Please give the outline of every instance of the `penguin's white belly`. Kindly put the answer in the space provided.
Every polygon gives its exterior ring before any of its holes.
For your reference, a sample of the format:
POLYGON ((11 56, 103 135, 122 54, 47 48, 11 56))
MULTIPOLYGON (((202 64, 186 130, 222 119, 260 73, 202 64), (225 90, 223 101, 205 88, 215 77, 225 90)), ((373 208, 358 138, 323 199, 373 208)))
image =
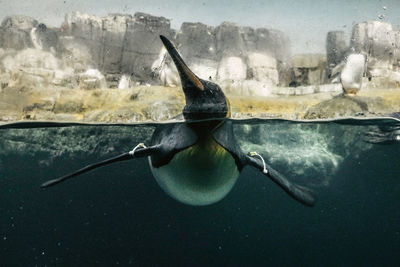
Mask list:
POLYGON ((364 71, 365 65, 365 59, 364 55, 358 54, 352 54, 348 56, 346 64, 342 71, 341 76, 341 81, 343 88, 346 93, 354 94, 358 92, 361 88, 362 84, 362 79, 364 71))
POLYGON ((212 140, 206 143, 199 144, 177 153, 168 164, 158 168, 153 167, 150 156, 149 159, 150 167, 155 178, 159 185, 168 195, 177 200, 186 204, 193 205, 206 205, 214 203, 220 200, 230 192, 239 176, 239 172, 234 159, 232 155, 212 140))

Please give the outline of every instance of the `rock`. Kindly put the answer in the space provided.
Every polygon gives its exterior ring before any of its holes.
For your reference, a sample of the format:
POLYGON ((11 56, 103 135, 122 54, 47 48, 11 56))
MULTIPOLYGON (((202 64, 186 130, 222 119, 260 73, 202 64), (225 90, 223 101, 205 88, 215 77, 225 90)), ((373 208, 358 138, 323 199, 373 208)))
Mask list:
POLYGON ((9 48, 13 49, 20 50, 34 46, 31 40, 30 33, 31 29, 37 26, 38 22, 32 18, 25 16, 19 15, 10 16, 5 18, 2 22, 0 29, 0 47, 5 48, 9 48))
POLYGON ((244 54, 245 49, 240 29, 235 23, 223 22, 222 24, 215 28, 216 35, 216 39, 217 59, 220 60, 224 58, 233 57, 240 57, 245 58, 245 52, 244 54))
POLYGON ((332 79, 332 69, 334 68, 343 61, 346 53, 348 49, 343 31, 331 31, 327 33, 326 43, 327 65, 327 73, 328 79, 332 79))
POLYGON ((290 82, 291 56, 291 47, 289 38, 282 32, 278 30, 272 29, 260 28, 256 30, 257 40, 256 45, 257 51, 274 57, 277 61, 277 68, 279 75, 279 84, 282 86, 288 86, 290 82))
POLYGON ((253 29, 255 28, 245 26, 240 28, 243 41, 246 51, 251 52, 265 52, 263 51, 258 51, 257 42, 258 42, 257 29, 253 29))
POLYGON ((329 100, 325 101, 315 106, 310 108, 305 115, 305 119, 324 119, 331 118, 350 117, 360 115, 364 115, 368 110, 368 106, 363 102, 359 103, 350 97, 340 96, 329 100))
POLYGON ((122 56, 122 62, 121 69, 122 73, 131 74, 135 80, 142 82, 148 82, 152 80, 150 76, 151 72, 151 66, 158 57, 162 46, 162 44, 159 40, 159 35, 163 35, 170 37, 171 33, 169 20, 163 17, 157 17, 142 13, 135 13, 134 17, 130 20, 127 21, 127 28, 123 46, 124 48, 122 56))
POLYGON ((191 70, 199 77, 205 80, 217 81, 217 76, 218 62, 213 60, 205 59, 198 59, 197 58, 196 63, 192 63, 190 66, 191 70))
POLYGON ((175 87, 181 84, 178 72, 175 65, 172 60, 169 56, 164 46, 163 46, 159 54, 158 59, 155 60, 151 66, 153 78, 157 79, 158 78, 163 86, 175 87))
POLYGON ((274 88, 273 93, 273 94, 283 96, 283 95, 286 96, 303 95, 312 94, 318 92, 318 86, 314 85, 308 85, 310 86, 306 86, 286 87, 278 87, 274 88))
POLYGON ((344 93, 349 94, 356 94, 361 88, 363 75, 365 71, 365 59, 364 55, 360 54, 351 54, 346 58, 346 63, 340 75, 341 79, 341 83, 343 88, 344 93))
POLYGON ((239 27, 235 24, 225 22, 216 28, 217 58, 220 59, 231 56, 240 57, 247 63, 249 56, 253 53, 261 54, 276 60, 276 70, 278 71, 279 83, 283 85, 289 83, 291 62, 290 64, 290 41, 281 31, 262 28, 254 29, 250 27, 239 27))
POLYGON ((9 82, 11 78, 10 74, 8 73, 0 73, 0 92, 1 94, 1 90, 7 87, 8 87, 9 82))
POLYGON ((272 93, 276 95, 285 96, 303 95, 319 93, 336 92, 342 92, 342 86, 339 84, 323 84, 319 85, 300 86, 294 87, 275 87, 272 89, 272 93))
POLYGON ((88 69, 85 73, 81 74, 80 73, 79 83, 79 87, 82 89, 99 89, 106 88, 107 86, 106 81, 104 75, 101 74, 99 70, 95 69, 88 69))
POLYGON ((394 57, 396 45, 396 37, 391 24, 384 22, 374 21, 365 22, 356 24, 353 28, 350 45, 352 53, 358 53, 366 55, 368 64, 367 65, 367 73, 369 77, 389 77, 389 71, 393 69, 393 65, 397 63, 397 59, 394 57))
POLYGON ((349 117, 369 117, 378 115, 374 112, 381 110, 385 110, 385 103, 382 99, 378 97, 372 98, 368 97, 350 96, 345 95, 341 94, 329 100, 324 101, 314 106, 309 108, 304 117, 306 119, 327 119, 349 117))
POLYGON ((118 87, 118 89, 127 89, 131 88, 131 80, 130 76, 126 75, 122 75, 119 82, 118 87))
POLYGON ((9 16, 5 18, 2 22, 1 27, 4 28, 15 28, 21 30, 30 31, 32 28, 37 26, 38 22, 34 19, 30 17, 22 15, 12 15, 14 16, 9 16))
POLYGON ((87 68, 96 66, 99 63, 94 62, 91 54, 90 47, 85 44, 85 43, 80 41, 76 41, 75 37, 71 36, 63 36, 59 38, 60 45, 65 48, 65 50, 62 56, 63 62, 68 66, 74 69, 78 73, 86 71, 87 68))
POLYGON ((185 61, 193 72, 201 78, 207 80, 209 79, 216 80, 217 70, 218 65, 217 58, 216 37, 215 32, 215 28, 201 23, 188 23, 186 22, 182 24, 180 31, 177 35, 176 40, 181 54, 185 61))
POLYGON ((127 29, 127 22, 133 18, 129 15, 114 14, 110 14, 102 19, 103 23, 102 51, 103 58, 101 61, 101 68, 104 73, 121 73, 122 52, 123 54, 125 36, 127 29))
POLYGON ((65 33, 70 35, 74 37, 74 42, 78 43, 78 47, 85 47, 86 45, 88 51, 89 51, 94 64, 92 67, 99 68, 102 59, 103 37, 103 23, 101 18, 87 14, 85 14, 78 12, 72 12, 74 13, 67 14, 64 23, 65 27, 65 33))
POLYGON ((341 92, 343 90, 341 84, 335 83, 331 84, 324 84, 318 85, 318 91, 316 91, 316 93, 318 92, 322 93, 327 92, 341 92))
POLYGON ((65 87, 73 89, 78 87, 78 83, 79 79, 72 68, 67 68, 60 70, 55 70, 54 73, 53 80, 52 78, 51 84, 62 87, 65 87))
POLYGON ((77 88, 77 77, 74 72, 74 69, 66 66, 63 62, 52 53, 36 49, 29 48, 21 51, 8 51, 1 55, 0 52, 0 69, 2 69, 4 79, 2 79, 2 83, 15 88, 32 88, 39 87, 57 86, 73 88, 77 88), (7 76, 9 80, 5 80, 7 76))
POLYGON ((54 106, 54 113, 80 113, 84 111, 83 104, 82 102, 78 102, 74 101, 70 100, 72 101, 57 101, 55 105, 54 106))
POLYGON ((62 69, 62 63, 51 53, 35 49, 30 48, 5 56, 0 63, 5 72, 11 76, 7 86, 21 88, 26 88, 43 87, 51 85, 56 71, 62 69))
POLYGON ((248 73, 250 70, 252 79, 262 82, 268 85, 276 86, 279 82, 279 75, 278 73, 276 59, 270 56, 264 54, 256 53, 250 53, 248 56, 248 73))
POLYGON ((30 32, 30 37, 34 47, 41 50, 50 51, 55 54, 56 53, 61 51, 61 47, 59 45, 57 32, 55 30, 47 28, 46 24, 41 23, 36 27, 32 28, 30 32))
POLYGON ((291 57, 290 41, 288 37, 282 32, 278 30, 272 29, 258 28, 256 32, 258 38, 257 41, 257 51, 266 53, 271 55, 276 58, 278 62, 289 62, 291 57))
POLYGON ((217 80, 222 82, 227 81, 233 82, 236 81, 241 81, 246 79, 247 73, 247 67, 243 61, 242 58, 238 57, 230 56, 232 57, 226 57, 222 58, 218 67, 217 78, 217 80))
POLYGON ((326 62, 326 60, 325 55, 319 54, 297 54, 292 57, 292 64, 294 68, 303 68, 310 69, 317 68, 321 65, 321 61, 322 63, 326 62))
POLYGON ((215 33, 215 28, 201 23, 192 23, 184 22, 181 27, 180 31, 177 35, 176 40, 177 45, 178 43, 179 50, 182 56, 189 65, 194 62, 195 64, 197 59, 203 59, 216 60, 217 58, 216 38, 215 33))
POLYGON ((325 83, 326 56, 321 54, 298 54, 292 57, 293 77, 290 85, 300 86, 298 85, 317 85, 325 83))
POLYGON ((356 24, 353 28, 350 46, 355 52, 367 54, 373 57, 378 58, 382 60, 390 61, 390 56, 393 52, 393 35, 390 33, 393 31, 391 23, 382 22, 378 21, 369 21, 356 24))
MULTIPOLYGON (((158 39, 160 34, 166 35, 176 44, 187 64, 200 77, 204 79, 217 80, 217 69, 226 63, 226 58, 233 57, 239 57, 245 65, 253 64, 246 76, 236 77, 237 80, 244 80, 255 74, 259 81, 276 83, 276 71, 268 66, 254 65, 251 54, 255 53, 265 55, 269 61, 274 58, 280 82, 289 74, 290 47, 288 38, 281 32, 275 30, 260 28, 240 27, 233 23, 224 22, 216 28, 200 23, 183 23, 174 41, 175 31, 170 28, 170 21, 162 17, 157 17, 142 13, 137 13, 133 16, 121 14, 110 14, 102 18, 78 12, 74 12, 67 15, 60 29, 52 29, 43 24, 39 24, 35 21, 13 17, 6 20, 3 24, 2 31, 17 25, 19 34, 25 36, 26 41, 20 41, 21 37, 15 37, 22 46, 8 45, 21 49, 27 46, 46 51, 50 51, 62 59, 65 65, 74 69, 76 73, 84 72, 89 68, 100 70, 107 78, 110 85, 117 88, 120 75, 128 75, 141 84, 161 84, 171 86, 179 85, 175 68, 168 56, 160 60, 162 44, 158 39), (165 66, 163 72, 159 67, 159 74, 154 71, 154 65, 161 66, 161 61, 165 66)), ((60 78, 55 80, 57 84, 62 83, 60 78)))
POLYGON ((237 91, 231 92, 238 95, 247 96, 256 96, 266 97, 271 95, 273 86, 269 83, 264 82, 266 81, 249 80, 245 80, 241 82, 240 86, 240 90, 235 90, 237 91))

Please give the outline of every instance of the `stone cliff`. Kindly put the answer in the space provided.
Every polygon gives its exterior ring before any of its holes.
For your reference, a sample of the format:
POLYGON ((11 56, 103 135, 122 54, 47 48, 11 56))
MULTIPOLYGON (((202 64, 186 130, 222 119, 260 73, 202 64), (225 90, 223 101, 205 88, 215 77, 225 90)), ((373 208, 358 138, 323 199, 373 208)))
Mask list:
POLYGON ((77 12, 67 15, 60 28, 49 27, 31 18, 24 16, 11 16, 4 19, 0 27, 0 121, 11 121, 24 119, 51 120, 105 121, 124 122, 169 119, 178 114, 184 104, 181 92, 172 87, 179 86, 179 79, 174 65, 159 41, 160 34, 172 39, 191 69, 202 78, 217 82, 230 97, 234 116, 259 116, 293 118, 329 118, 338 114, 380 115, 398 111, 400 76, 400 35, 390 24, 381 22, 363 22, 354 26, 350 45, 346 44, 343 31, 329 32, 327 36, 327 54, 309 54, 291 55, 289 38, 283 33, 273 29, 242 27, 226 21, 215 28, 201 23, 183 23, 179 30, 171 29, 169 19, 141 13, 131 14, 110 14, 102 18, 77 12), (359 93, 369 108, 356 112, 336 111, 337 106, 344 110, 343 102, 349 99, 332 97, 343 91, 338 78, 348 55, 356 53, 365 55, 367 62, 362 88, 371 90, 359 93), (328 113, 324 100, 331 108, 328 113), (382 97, 377 103, 373 97, 382 97), (315 109, 310 109, 314 105, 320 105, 315 109), (290 99, 286 96, 296 96, 290 99))
MULTIPOLYGON (((192 69, 200 71, 199 76, 208 79, 231 80, 229 76, 241 73, 234 79, 241 82, 254 79, 260 82, 266 82, 268 86, 289 83, 287 72, 290 67, 290 43, 288 37, 281 32, 276 30, 260 28, 240 27, 232 23, 223 23, 215 28, 199 23, 183 23, 179 31, 171 29, 169 20, 163 17, 157 17, 142 13, 137 13, 132 16, 124 14, 110 14, 102 18, 77 12, 66 15, 62 28, 49 28, 33 19, 23 16, 12 16, 5 19, 2 24, 0 31, 0 47, 6 49, 22 50, 28 48, 35 48, 47 51, 52 51, 57 58, 75 60, 73 67, 76 70, 87 68, 99 69, 109 83, 110 87, 116 87, 122 75, 128 75, 133 82, 143 84, 148 83, 156 85, 160 83, 153 65, 159 58, 162 51, 162 45, 158 38, 160 34, 164 35, 173 40, 178 47, 182 47, 182 54, 192 69)), ((161 66, 155 66, 162 68, 165 59, 161 58, 160 62, 161 66)))

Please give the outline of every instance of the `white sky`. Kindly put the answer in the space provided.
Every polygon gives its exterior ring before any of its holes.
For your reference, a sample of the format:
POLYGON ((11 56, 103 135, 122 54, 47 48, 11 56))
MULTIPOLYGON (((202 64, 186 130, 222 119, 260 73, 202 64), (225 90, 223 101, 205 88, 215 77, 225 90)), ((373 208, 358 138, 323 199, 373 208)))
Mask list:
POLYGON ((21 14, 30 16, 50 26, 60 26, 65 14, 74 11, 78 11, 100 16, 110 13, 126 13, 133 14, 138 11, 171 19, 172 28, 179 29, 182 22, 200 22, 210 25, 216 26, 225 21, 231 21, 243 26, 262 27, 279 29, 286 33, 292 41, 292 53, 325 53, 325 40, 327 32, 331 30, 342 30, 346 32, 349 41, 352 25, 355 23, 370 20, 379 20, 378 16, 382 14, 386 17, 382 20, 391 23, 395 26, 400 25, 400 0, 321 0, 317 1, 307 0, 241 0, 222 0, 218 1, 202 0, 176 0, 170 1, 152 0, 28 0, 0 0, 0 21, 8 15, 21 14))

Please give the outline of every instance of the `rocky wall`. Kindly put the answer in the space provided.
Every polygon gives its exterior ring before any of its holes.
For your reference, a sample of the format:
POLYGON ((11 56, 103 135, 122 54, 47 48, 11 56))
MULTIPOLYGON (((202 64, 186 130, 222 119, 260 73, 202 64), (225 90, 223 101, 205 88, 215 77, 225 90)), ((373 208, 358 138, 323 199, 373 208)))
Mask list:
POLYGON ((266 82, 270 85, 286 84, 290 82, 287 73, 290 66, 290 41, 281 31, 261 28, 241 27, 233 23, 225 22, 215 28, 201 23, 183 23, 178 32, 170 28, 170 21, 163 17, 157 17, 142 13, 137 13, 132 16, 124 14, 110 14, 102 18, 77 12, 65 15, 65 20, 59 29, 52 29, 28 17, 14 16, 5 19, 0 30, 0 47, 20 50, 28 48, 34 48, 51 52, 56 56, 70 62, 76 72, 82 73, 89 69, 99 69, 107 79, 110 86, 116 87, 121 76, 128 75, 132 81, 142 83, 161 84, 152 67, 157 60, 162 64, 170 59, 162 54, 162 45, 158 38, 160 34, 164 35, 173 40, 185 60, 195 73, 204 79, 219 80, 223 83, 226 79, 242 82, 246 80, 255 80, 259 82, 266 82))

